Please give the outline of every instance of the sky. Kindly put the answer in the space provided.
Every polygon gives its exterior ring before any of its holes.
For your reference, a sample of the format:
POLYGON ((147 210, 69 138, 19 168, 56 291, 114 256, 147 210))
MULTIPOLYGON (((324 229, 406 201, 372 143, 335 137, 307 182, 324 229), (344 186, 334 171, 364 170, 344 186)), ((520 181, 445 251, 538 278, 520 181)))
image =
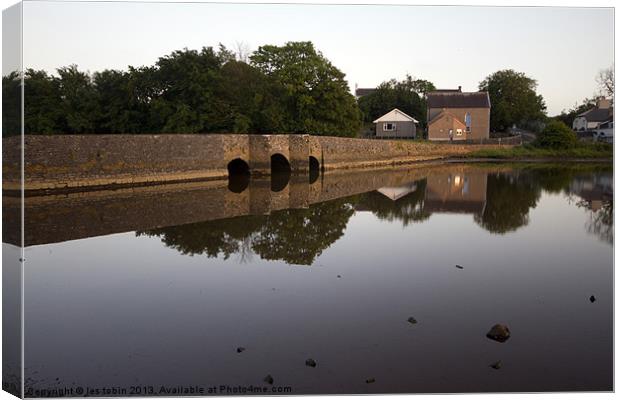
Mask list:
POLYGON ((220 43, 233 48, 237 42, 244 42, 253 50, 264 44, 281 45, 288 41, 312 41, 317 49, 345 74, 352 92, 356 84, 360 87, 373 87, 392 78, 403 79, 406 74, 433 82, 439 88, 455 88, 462 85, 464 91, 476 91, 480 81, 495 71, 510 68, 524 73, 538 81, 538 93, 543 95, 550 115, 554 115, 593 95, 597 89, 595 77, 600 70, 611 66, 614 58, 614 14, 611 8, 476 7, 356 5, 243 4, 65 2, 28 1, 24 5, 24 67, 51 71, 62 66, 77 64, 79 69, 93 72, 105 69, 127 69, 128 64, 134 66, 152 65, 160 57, 181 48, 198 49, 204 46, 216 46, 220 43))

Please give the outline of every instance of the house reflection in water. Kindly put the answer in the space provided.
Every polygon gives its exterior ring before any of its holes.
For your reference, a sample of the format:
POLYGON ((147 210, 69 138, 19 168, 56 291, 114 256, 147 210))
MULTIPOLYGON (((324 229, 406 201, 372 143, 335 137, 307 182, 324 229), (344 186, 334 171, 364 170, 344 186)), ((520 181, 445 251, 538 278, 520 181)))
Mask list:
MULTIPOLYGON (((422 208, 425 213, 461 213, 482 215, 486 206, 487 196, 487 175, 484 171, 461 171, 432 174, 427 177, 422 208)), ((399 187, 384 187, 376 190, 394 202, 419 189, 418 181, 399 187)))

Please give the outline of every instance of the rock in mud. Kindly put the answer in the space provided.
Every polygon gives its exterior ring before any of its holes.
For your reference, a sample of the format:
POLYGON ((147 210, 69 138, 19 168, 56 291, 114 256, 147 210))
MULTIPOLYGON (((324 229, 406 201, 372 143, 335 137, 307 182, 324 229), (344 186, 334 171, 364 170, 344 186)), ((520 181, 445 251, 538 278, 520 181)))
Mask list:
POLYGON ((368 384, 373 383, 375 382, 375 378, 368 378, 367 380, 366 378, 366 383, 368 384))
POLYGON ((305 365, 310 367, 314 368, 318 365, 317 364, 314 360, 310 358, 305 361, 305 365))
POLYGON ((267 384, 273 385, 274 381, 273 377, 271 375, 267 375, 264 379, 264 382, 269 383, 267 384))
POLYGON ((496 361, 496 362, 490 365, 489 366, 494 369, 497 370, 499 370, 502 366, 501 359, 500 361, 496 361))
POLYGON ((244 347, 238 347, 237 349, 237 353, 240 353, 246 350, 244 347))
POLYGON ((459 266, 458 264, 454 266, 458 269, 464 269, 464 267, 460 265, 459 266))
POLYGON ((412 324, 417 324, 417 320, 415 318, 411 317, 409 317, 407 321, 412 324))
POLYGON ((486 335, 488 338, 502 343, 509 339, 510 335, 510 330, 506 325, 500 324, 495 324, 486 335))
POLYGON ((341 278, 341 275, 337 275, 337 278, 341 278))
POLYGON ((589 299, 591 303, 594 303, 596 300, 595 296, 591 295, 589 299))

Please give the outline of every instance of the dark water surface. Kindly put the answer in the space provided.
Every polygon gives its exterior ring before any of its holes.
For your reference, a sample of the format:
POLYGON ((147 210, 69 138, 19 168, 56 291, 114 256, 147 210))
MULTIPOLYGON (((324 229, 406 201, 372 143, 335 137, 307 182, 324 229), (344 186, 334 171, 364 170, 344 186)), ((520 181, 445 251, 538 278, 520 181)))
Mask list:
POLYGON ((294 178, 284 186, 257 180, 233 191, 223 182, 28 198, 26 202, 25 333, 26 394, 39 390, 115 389, 98 395, 162 394, 162 387, 177 391, 179 386, 210 388, 225 385, 232 387, 291 388, 289 394, 322 393, 354 393, 612 390, 613 234, 613 182, 611 166, 493 165, 450 165, 401 170, 328 174, 308 180, 294 178), (501 344, 485 335, 497 323, 508 325, 512 336, 501 344), (318 364, 314 368, 304 365, 310 357, 318 364), (273 386, 263 380, 268 374, 274 379, 273 386))

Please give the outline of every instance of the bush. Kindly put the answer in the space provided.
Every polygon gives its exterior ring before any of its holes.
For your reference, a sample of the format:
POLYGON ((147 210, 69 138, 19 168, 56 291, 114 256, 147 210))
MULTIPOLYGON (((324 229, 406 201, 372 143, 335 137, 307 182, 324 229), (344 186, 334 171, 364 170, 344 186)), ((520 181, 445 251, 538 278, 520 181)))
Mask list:
POLYGON ((565 123, 555 120, 550 120, 534 142, 533 141, 534 146, 541 148, 558 149, 568 149, 576 147, 578 144, 578 139, 575 133, 565 123))

